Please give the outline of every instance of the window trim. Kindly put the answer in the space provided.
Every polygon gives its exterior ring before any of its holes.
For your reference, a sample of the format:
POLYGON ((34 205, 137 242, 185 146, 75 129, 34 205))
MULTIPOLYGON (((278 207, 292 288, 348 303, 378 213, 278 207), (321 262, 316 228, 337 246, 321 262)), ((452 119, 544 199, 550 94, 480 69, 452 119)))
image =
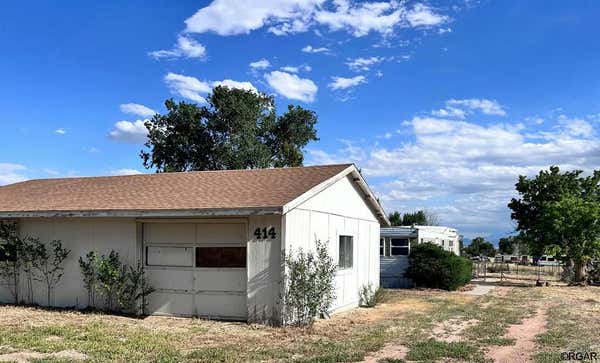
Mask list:
MULTIPOLYGON (((342 271, 343 270, 352 270, 354 266, 354 236, 349 234, 339 234, 338 237, 338 262, 337 266, 338 270, 342 271), (350 264, 348 267, 346 264, 346 258, 344 258, 344 263, 342 266, 341 261, 341 248, 342 238, 345 237, 350 238, 349 242, 350 242, 351 249, 350 260, 350 264)), ((346 246, 343 251, 346 252, 346 246)), ((346 242, 348 242, 347 239, 346 242)))

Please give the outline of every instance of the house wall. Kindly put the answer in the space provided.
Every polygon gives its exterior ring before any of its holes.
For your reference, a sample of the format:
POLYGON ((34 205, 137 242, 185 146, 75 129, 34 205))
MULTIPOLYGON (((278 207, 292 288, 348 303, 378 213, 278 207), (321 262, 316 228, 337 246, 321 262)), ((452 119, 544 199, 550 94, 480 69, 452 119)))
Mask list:
MULTIPOLYGON (((129 264, 135 264, 141 257, 138 253, 136 246, 136 223, 134 219, 125 218, 117 219, 69 218, 47 218, 41 219, 34 218, 30 219, 20 219, 18 226, 20 236, 35 236, 46 242, 53 240, 61 240, 65 248, 72 250, 64 263, 64 275, 55 288, 53 300, 50 305, 61 307, 72 307, 83 308, 88 305, 87 293, 83 284, 78 262, 78 258, 85 255, 90 251, 95 251, 101 254, 106 254, 113 250, 119 252, 122 261, 129 264)), ((44 283, 33 281, 33 303, 46 306, 47 302, 46 288, 44 283)), ((14 299, 8 286, 4 284, 0 287, 0 302, 7 303, 13 303, 14 299)), ((22 273, 20 292, 21 298, 26 299, 26 281, 22 273)))
POLYGON ((437 226, 416 226, 418 233, 418 243, 422 243, 431 242, 436 244, 442 247, 447 251, 453 252, 460 256, 459 236, 456 230, 447 227, 437 226))
POLYGON ((339 235, 350 235, 354 237, 353 250, 353 267, 349 269, 338 270, 336 276, 336 299, 332 310, 337 311, 358 306, 359 300, 359 289, 364 285, 370 284, 375 288, 379 286, 379 222, 369 207, 362 198, 362 193, 347 176, 327 188, 284 215, 284 246, 286 251, 296 251, 301 248, 305 251, 314 249, 316 239, 327 243, 330 254, 337 264, 339 253, 339 235))

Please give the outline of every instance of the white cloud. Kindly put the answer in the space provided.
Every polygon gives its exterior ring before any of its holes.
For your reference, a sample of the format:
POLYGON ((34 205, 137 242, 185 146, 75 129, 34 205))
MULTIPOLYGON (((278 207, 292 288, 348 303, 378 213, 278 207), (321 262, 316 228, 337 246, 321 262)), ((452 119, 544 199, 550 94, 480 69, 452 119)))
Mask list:
POLYGON ((138 120, 133 122, 129 121, 120 121, 115 124, 113 130, 109 134, 109 138, 116 141, 127 143, 138 144, 145 143, 147 140, 147 136, 148 132, 143 120, 138 120))
POLYGON ((324 2, 323 0, 214 0, 207 6, 202 8, 185 21, 187 32, 196 33, 214 32, 223 36, 242 34, 247 34, 264 26, 270 26, 273 33, 280 34, 292 32, 305 31, 311 16, 317 6, 324 2))
POLYGON ((23 173, 27 171, 27 169, 24 165, 12 163, 0 163, 0 185, 10 184, 26 180, 27 178, 23 173))
POLYGON ((452 31, 453 30, 449 27, 447 28, 439 28, 438 30, 438 34, 440 34, 451 33, 452 31))
POLYGON ((483 114, 492 115, 506 116, 506 112, 503 107, 495 100, 483 99, 479 99, 473 98, 471 99, 451 99, 446 102, 447 106, 461 107, 466 108, 472 110, 477 110, 483 113, 483 114))
POLYGON ((407 12, 406 17, 411 26, 416 27, 422 26, 429 27, 439 25, 445 23, 450 19, 448 17, 436 13, 429 7, 423 4, 417 3, 412 9, 407 12))
POLYGON ((282 71, 290 73, 298 73, 301 71, 310 72, 312 69, 312 67, 308 65, 302 65, 300 66, 285 66, 280 68, 282 71))
POLYGON ((299 72, 299 68, 294 66, 285 66, 280 68, 282 69, 280 70, 290 73, 297 73, 299 72))
POLYGON ((204 59, 206 56, 206 48, 195 40, 189 37, 183 35, 179 35, 177 40, 177 44, 172 49, 166 50, 160 50, 147 53, 152 57, 156 59, 169 58, 193 58, 204 59))
POLYGON ((305 102, 313 102, 319 87, 315 84, 312 80, 298 77, 297 75, 279 71, 273 71, 264 75, 265 79, 271 88, 272 88, 280 95, 289 99, 299 100, 305 102))
POLYGON ((362 57, 357 58, 348 60, 347 64, 350 69, 357 72, 360 71, 368 71, 372 66, 383 62, 386 58, 375 56, 366 58, 362 57))
POLYGON ((146 106, 140 104, 134 103, 127 103, 125 104, 121 104, 120 107, 121 112, 122 112, 126 114, 131 114, 143 117, 150 117, 154 116, 157 112, 150 108, 146 106))
POLYGON ((187 99, 200 103, 205 103, 206 101, 204 96, 212 91, 213 88, 220 85, 232 88, 236 88, 258 92, 256 88, 249 82, 242 82, 229 79, 218 81, 202 81, 196 78, 195 77, 172 73, 168 73, 164 78, 165 82, 172 93, 187 99))
POLYGON ((142 174, 142 172, 132 168, 125 168, 123 169, 119 169, 110 171, 110 174, 113 175, 133 175, 142 174))
POLYGON ((271 66, 270 62, 268 60, 263 58, 263 59, 253 62, 252 62, 249 64, 250 68, 257 70, 260 69, 265 69, 271 66))
POLYGON ((326 25, 333 31, 346 30, 357 37, 364 36, 371 32, 377 32, 386 35, 391 34, 395 26, 402 22, 404 10, 396 1, 384 2, 372 2, 353 4, 345 0, 335 1, 336 7, 335 11, 319 11, 314 18, 321 24, 326 25))
POLYGON ((345 31, 357 37, 374 32, 387 36, 393 33, 396 28, 417 27, 430 27, 442 24, 449 20, 448 16, 440 14, 424 4, 417 3, 410 9, 405 3, 396 0, 355 2, 347 0, 213 0, 209 5, 200 9, 192 16, 186 20, 186 33, 201 33, 212 32, 224 36, 244 34, 266 27, 269 32, 280 36, 294 33, 305 32, 317 26, 326 27, 331 31, 345 31))
POLYGON ((461 119, 465 118, 466 114, 467 113, 463 110, 455 107, 448 107, 441 109, 432 111, 432 115, 439 117, 443 117, 461 118, 461 119))
POLYGON ((489 125, 434 117, 415 117, 403 124, 407 138, 392 146, 361 142, 349 144, 345 142, 337 152, 328 152, 316 149, 308 149, 307 163, 338 162, 356 162, 383 201, 387 209, 402 208, 407 211, 425 207, 440 214, 442 223, 456 227, 468 234, 483 231, 494 233, 510 233, 513 228, 506 205, 514 194, 514 185, 519 175, 533 175, 551 165, 558 165, 565 170, 580 169, 588 171, 600 168, 600 140, 591 124, 578 118, 559 117, 554 127, 537 134, 537 138, 530 138, 531 131, 519 123, 501 123, 489 125))
POLYGON ((54 132, 59 135, 64 135, 68 132, 63 128, 59 128, 54 131, 54 132))
POLYGON ((251 82, 244 81, 244 82, 235 81, 230 79, 224 79, 226 80, 219 81, 215 81, 211 83, 212 87, 223 86, 231 88, 241 89, 251 91, 258 93, 257 89, 253 86, 251 82))
POLYGON ((205 99, 200 93, 207 94, 212 90, 211 86, 206 82, 201 81, 194 77, 181 75, 182 74, 168 73, 164 79, 171 93, 196 102, 199 103, 204 103, 205 99))
POLYGON ((302 52, 309 53, 326 53, 330 51, 329 48, 323 47, 312 47, 311 45, 307 45, 301 49, 302 52))
POLYGON ((336 77, 332 77, 332 82, 328 85, 330 89, 335 90, 341 90, 351 88, 367 82, 365 76, 359 75, 361 76, 350 77, 352 78, 336 77))

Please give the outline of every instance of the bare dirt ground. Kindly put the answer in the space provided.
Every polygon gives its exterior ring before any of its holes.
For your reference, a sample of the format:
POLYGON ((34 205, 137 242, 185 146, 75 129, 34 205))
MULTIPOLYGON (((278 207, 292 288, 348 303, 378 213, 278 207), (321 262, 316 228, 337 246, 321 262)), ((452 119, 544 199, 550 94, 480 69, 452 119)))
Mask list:
POLYGON ((470 319, 466 320, 459 318, 454 318, 439 323, 435 325, 431 333, 430 337, 434 339, 448 343, 457 342, 461 340, 463 332, 470 327, 474 326, 480 323, 480 321, 476 319, 470 319))
POLYGON ((2 354, 0 354, 0 362, 4 362, 27 363, 33 360, 54 359, 68 361, 81 361, 85 360, 89 357, 82 353, 78 352, 74 350, 67 350, 54 353, 43 353, 26 351, 2 354))
POLYGON ((535 351, 536 343, 535 339, 537 335, 544 333, 547 329, 547 315, 544 310, 540 310, 533 316, 525 319, 518 324, 512 325, 508 328, 505 338, 515 340, 514 345, 496 347, 492 347, 487 353, 487 357, 498 363, 529 362, 533 361, 532 353, 535 351))

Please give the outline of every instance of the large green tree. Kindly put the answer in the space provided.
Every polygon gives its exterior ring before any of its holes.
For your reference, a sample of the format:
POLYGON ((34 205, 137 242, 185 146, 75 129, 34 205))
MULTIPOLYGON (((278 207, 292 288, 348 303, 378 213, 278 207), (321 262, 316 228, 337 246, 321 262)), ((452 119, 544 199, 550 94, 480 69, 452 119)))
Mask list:
POLYGON ((398 211, 394 211, 394 212, 388 214, 388 220, 390 221, 390 225, 393 226, 402 226, 402 219, 401 215, 398 211))
POLYGON ((486 256, 490 257, 495 256, 496 252, 494 245, 490 242, 486 241, 484 237, 475 237, 468 246, 463 247, 462 254, 469 256, 486 256))
POLYGON ((512 236, 504 237, 499 239, 498 248, 500 253, 508 255, 516 254, 521 255, 529 255, 529 248, 528 246, 519 235, 512 236))
POLYGON ((141 157, 146 168, 156 168, 157 172, 200 170, 242 169, 293 166, 301 166, 303 162, 303 149, 310 141, 318 140, 315 125, 317 121, 316 113, 298 106, 289 105, 285 113, 277 116, 274 97, 246 90, 217 86, 207 98, 207 105, 203 106, 184 102, 176 102, 170 99, 165 102, 167 113, 156 115, 145 124, 148 130, 148 141, 145 145, 147 149, 141 151, 141 157))
POLYGON ((575 281, 585 281, 587 263, 592 259, 600 257, 600 171, 594 171, 592 175, 585 177, 581 175, 582 171, 578 170, 561 173, 558 167, 554 166, 547 170, 543 170, 533 178, 520 176, 515 188, 519 194, 518 198, 513 198, 508 206, 512 210, 511 217, 517 221, 517 229, 528 244, 532 252, 537 255, 546 254, 553 254, 573 265, 575 269, 575 281))

